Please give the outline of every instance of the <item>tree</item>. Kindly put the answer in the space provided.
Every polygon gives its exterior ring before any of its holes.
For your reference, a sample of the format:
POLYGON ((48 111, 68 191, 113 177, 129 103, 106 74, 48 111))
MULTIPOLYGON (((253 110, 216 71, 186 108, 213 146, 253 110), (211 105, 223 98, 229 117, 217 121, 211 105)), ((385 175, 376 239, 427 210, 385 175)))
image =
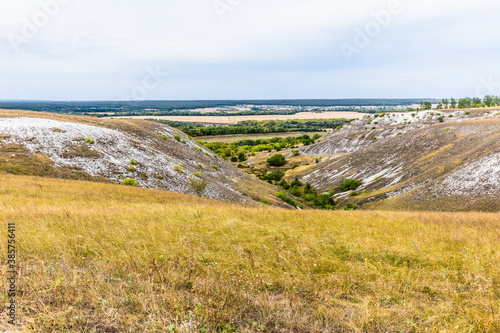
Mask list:
POLYGON ((451 98, 450 101, 451 108, 455 108, 457 107, 457 103, 455 99, 453 98, 451 98))
MULTIPOLYGON (((458 102, 458 108, 469 108, 473 106, 473 99, 472 99, 468 97, 466 98, 460 98, 458 102)), ((480 100, 479 101, 480 103, 480 100)))
POLYGON ((474 107, 483 107, 482 100, 480 98, 476 97, 475 97, 473 98, 472 98, 471 102, 471 106, 474 107))
POLYGON ((488 107, 494 106, 494 101, 495 103, 494 96, 489 95, 485 95, 483 100, 483 104, 488 107))
POLYGON ((449 102, 450 101, 446 98, 443 98, 441 101, 441 102, 444 107, 444 108, 448 108, 449 102))
POLYGON ((432 103, 427 101, 422 101, 420 104, 421 107, 419 107, 423 110, 428 110, 432 109, 432 103))
POLYGON ((286 164, 286 157, 281 154, 276 154, 267 159, 267 163, 272 166, 282 166, 286 164))

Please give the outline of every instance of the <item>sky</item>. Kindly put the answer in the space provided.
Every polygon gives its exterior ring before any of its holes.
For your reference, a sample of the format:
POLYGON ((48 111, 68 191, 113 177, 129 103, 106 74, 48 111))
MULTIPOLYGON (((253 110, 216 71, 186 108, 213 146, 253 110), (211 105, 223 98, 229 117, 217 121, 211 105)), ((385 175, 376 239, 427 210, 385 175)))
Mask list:
POLYGON ((438 0, 180 0, 0 0, 0 99, 57 100, 174 100, 207 99, 430 98, 455 97, 480 97, 486 94, 500 94, 500 47, 498 15, 500 4, 497 0, 462 1, 438 0))

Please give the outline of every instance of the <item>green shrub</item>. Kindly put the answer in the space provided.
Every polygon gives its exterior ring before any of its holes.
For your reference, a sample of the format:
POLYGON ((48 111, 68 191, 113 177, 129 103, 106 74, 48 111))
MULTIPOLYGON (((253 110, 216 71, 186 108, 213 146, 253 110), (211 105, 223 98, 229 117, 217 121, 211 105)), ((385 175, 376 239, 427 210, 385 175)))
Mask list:
POLYGON ((231 162, 238 162, 238 158, 235 156, 234 155, 231 159, 231 162))
POLYGON ((177 165, 173 167, 174 171, 176 171, 180 173, 183 173, 184 171, 183 167, 181 165, 177 165))
POLYGON ((201 172, 196 172, 195 171, 194 176, 199 177, 201 177, 201 172))
POLYGON ((212 165, 212 168, 216 170, 218 170, 218 166, 214 165, 212 165))
POLYGON ((238 155, 238 160, 241 162, 243 162, 247 160, 246 154, 242 152, 241 151, 238 155))
POLYGON ((300 151, 298 150, 292 150, 293 157, 294 156, 299 156, 300 155, 300 151))
POLYGON ((331 208, 335 206, 335 202, 333 198, 327 194, 320 194, 314 198, 314 204, 316 207, 332 209, 334 208, 331 208), (332 207, 327 207, 327 206, 331 206, 332 207))
POLYGON ((127 170, 133 172, 137 171, 135 170, 137 169, 133 166, 131 165, 127 167, 127 170))
POLYGON ((347 203, 344 208, 344 210, 357 210, 358 208, 358 206, 352 203, 347 203))
POLYGON ((297 197, 301 197, 302 195, 302 191, 297 187, 291 187, 289 191, 290 193, 291 194, 297 197))
POLYGON ((315 193, 316 191, 312 188, 311 184, 307 183, 304 188, 304 193, 306 194, 315 193))
POLYGON ((90 144, 94 144, 94 142, 95 142, 93 138, 89 137, 88 137, 85 139, 86 143, 90 144))
POLYGON ((293 180, 290 184, 291 187, 298 187, 302 186, 302 184, 297 178, 293 180))
POLYGON ((199 178, 194 178, 190 177, 189 182, 190 189, 197 195, 201 197, 203 194, 207 186, 207 181, 203 179, 199 178))
POLYGON ((441 116, 436 119, 440 122, 444 122, 444 116, 441 116))
POLYGON ((264 199, 259 202, 266 205, 270 205, 272 204, 268 201, 264 199))
POLYGON ((263 180, 267 180, 280 181, 283 177, 285 174, 284 172, 280 170, 277 170, 273 172, 266 175, 262 177, 263 180))
POLYGON ((181 136, 179 135, 174 135, 174 139, 178 141, 179 143, 181 140, 181 136))
POLYGON ((267 159, 267 163, 272 166, 282 166, 286 164, 286 157, 281 154, 276 154, 267 159))
POLYGON ((133 158, 130 162, 131 165, 136 165, 139 163, 135 160, 133 158))
POLYGON ((284 193, 282 192, 278 192, 280 193, 276 193, 275 196, 285 202, 292 206, 297 207, 297 202, 293 199, 289 197, 284 193))
POLYGON ((163 140, 168 140, 168 136, 164 135, 162 137, 163 140))
POLYGON ((134 179, 132 178, 122 179, 122 184, 128 186, 137 186, 139 185, 137 181, 134 179))
POLYGON ((342 191, 356 190, 360 185, 361 187, 362 182, 358 180, 354 179, 348 179, 346 180, 340 184, 340 187, 342 191))
POLYGON ((304 196, 304 200, 309 201, 313 201, 317 196, 317 194, 313 193, 308 193, 310 194, 307 194, 304 196))
POLYGON ((278 184, 286 190, 287 190, 291 187, 290 186, 283 178, 280 183, 278 184))

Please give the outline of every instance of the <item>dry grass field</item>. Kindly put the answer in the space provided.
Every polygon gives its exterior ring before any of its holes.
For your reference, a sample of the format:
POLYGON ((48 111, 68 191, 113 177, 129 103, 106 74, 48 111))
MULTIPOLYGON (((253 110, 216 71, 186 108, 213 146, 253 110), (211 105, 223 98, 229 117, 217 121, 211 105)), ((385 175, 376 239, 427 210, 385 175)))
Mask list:
MULTIPOLYGON (((0 174, 0 219, 3 230, 0 243, 6 248, 7 222, 16 222, 18 246, 18 332, 302 332, 500 332, 500 214, 470 213, 303 211, 243 207, 180 194, 108 184, 0 174)), ((4 311, 0 321, 0 331, 16 332, 7 325, 4 311)), ((6 273, 6 249, 0 252, 1 272, 6 273)), ((6 290, 2 287, 1 302, 7 303, 6 290)))
POLYGON ((307 119, 338 119, 342 118, 349 119, 358 119, 367 115, 365 113, 351 112, 323 112, 319 113, 315 112, 302 112, 292 115, 260 115, 238 116, 142 116, 120 117, 113 117, 111 118, 144 119, 158 119, 174 121, 178 121, 196 123, 221 124, 235 124, 241 121, 252 120, 256 121, 267 120, 284 120, 307 119))

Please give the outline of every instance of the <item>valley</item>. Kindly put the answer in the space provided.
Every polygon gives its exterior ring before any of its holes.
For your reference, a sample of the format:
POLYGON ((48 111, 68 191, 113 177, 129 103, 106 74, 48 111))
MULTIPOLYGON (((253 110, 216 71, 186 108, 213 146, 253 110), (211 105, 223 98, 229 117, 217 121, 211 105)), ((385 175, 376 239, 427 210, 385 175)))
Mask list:
MULTIPOLYGON (((366 116, 325 133, 281 133, 279 138, 237 137, 238 141, 200 143, 168 125, 143 120, 107 119, 7 110, 0 112, 0 220, 5 228, 15 223, 20 257, 17 267, 18 308, 16 330, 20 332, 301 332, 319 333, 332 330, 339 332, 497 332, 500 328, 498 317, 500 213, 498 198, 500 117, 497 111, 476 110, 387 113, 366 116)), ((0 262, 7 262, 6 251, 0 252, 0 262)), ((11 330, 1 321, 0 330, 11 330)))

